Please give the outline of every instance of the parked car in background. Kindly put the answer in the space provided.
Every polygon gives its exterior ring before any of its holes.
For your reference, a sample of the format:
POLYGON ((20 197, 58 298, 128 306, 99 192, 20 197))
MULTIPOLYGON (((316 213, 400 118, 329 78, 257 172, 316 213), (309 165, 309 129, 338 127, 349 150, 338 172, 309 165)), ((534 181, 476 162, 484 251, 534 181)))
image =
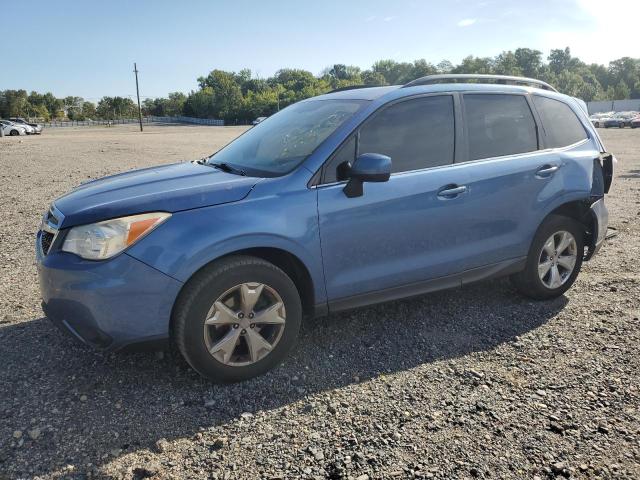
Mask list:
POLYGON ((624 128, 625 124, 625 118, 620 116, 621 115, 616 114, 616 115, 606 118, 602 121, 602 126, 605 128, 624 128))
POLYGON ((35 133, 35 129, 31 126, 27 124, 19 123, 15 122, 11 120, 6 120, 9 122, 17 126, 24 128, 27 135, 31 135, 35 133))
POLYGON ((0 126, 2 127, 4 135, 12 136, 25 135, 27 134, 25 128, 14 123, 6 120, 0 120, 0 126))
POLYGON ((252 123, 253 126, 257 125, 269 117, 263 116, 259 117, 257 117, 252 123))
POLYGON ((30 123, 23 118, 19 117, 10 117, 9 120, 19 125, 24 126, 28 126, 32 128, 33 129, 33 133, 37 134, 41 134, 43 127, 42 125, 35 123, 30 123))
POLYGON ((629 112, 621 112, 620 115, 621 120, 622 119, 623 123, 623 127, 631 127, 632 120, 640 115, 640 112, 631 111, 629 112))
POLYGON ((640 126, 640 115, 638 115, 631 120, 630 125, 631 128, 639 128, 640 126))
POLYGON ((608 112, 606 113, 597 113, 590 116, 589 119, 593 125, 597 128, 604 126, 604 120, 610 117, 613 113, 614 112, 608 112))
POLYGON ((277 365, 295 345, 303 317, 312 317, 508 275, 518 291, 532 299, 549 300, 564 294, 576 280, 583 262, 594 256, 605 240, 608 218, 605 197, 612 181, 615 158, 607 153, 581 102, 538 80, 500 76, 435 75, 401 85, 343 90, 298 102, 278 112, 205 159, 131 171, 85 183, 54 201, 43 217, 35 247, 43 309, 51 321, 87 345, 112 351, 143 342, 173 341, 188 363, 203 376, 222 382, 238 381, 261 374, 277 365))

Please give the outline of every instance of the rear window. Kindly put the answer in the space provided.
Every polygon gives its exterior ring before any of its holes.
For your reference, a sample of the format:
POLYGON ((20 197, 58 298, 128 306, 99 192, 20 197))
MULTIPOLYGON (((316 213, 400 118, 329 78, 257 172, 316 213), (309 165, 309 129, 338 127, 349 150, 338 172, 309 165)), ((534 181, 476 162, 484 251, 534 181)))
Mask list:
POLYGON ((574 144, 587 138, 585 130, 578 118, 571 108, 566 104, 562 102, 551 98, 534 95, 533 102, 537 111, 540 116, 546 136, 546 147, 555 148, 563 147, 574 144))
POLYGON ((538 147, 536 127, 532 113, 524 96, 520 95, 494 94, 465 94, 464 99, 465 116, 468 134, 469 160, 503 156, 535 151, 538 147))

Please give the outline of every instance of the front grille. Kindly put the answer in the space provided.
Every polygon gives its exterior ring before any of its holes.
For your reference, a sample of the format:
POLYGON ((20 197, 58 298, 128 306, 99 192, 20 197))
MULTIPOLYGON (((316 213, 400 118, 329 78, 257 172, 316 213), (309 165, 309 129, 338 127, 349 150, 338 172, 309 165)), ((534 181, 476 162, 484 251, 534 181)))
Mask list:
POLYGON ((52 204, 43 217, 41 226, 40 237, 40 244, 43 254, 47 255, 50 251, 60 227, 63 223, 64 215, 52 204))
POLYGON ((51 233, 43 230, 42 232, 41 230, 41 247, 44 254, 45 255, 47 255, 52 244, 54 238, 54 234, 51 233))

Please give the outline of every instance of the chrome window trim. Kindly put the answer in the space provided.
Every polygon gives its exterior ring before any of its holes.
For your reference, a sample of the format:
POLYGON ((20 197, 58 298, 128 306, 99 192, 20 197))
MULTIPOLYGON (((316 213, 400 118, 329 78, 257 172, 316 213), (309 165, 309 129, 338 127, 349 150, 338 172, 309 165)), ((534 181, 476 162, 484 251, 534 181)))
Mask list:
MULTIPOLYGON (((590 141, 591 140, 587 138, 566 147, 552 148, 547 148, 543 150, 537 150, 515 154, 495 157, 490 157, 468 161, 458 162, 448 165, 443 165, 432 167, 392 173, 390 177, 407 174, 421 172, 426 172, 437 169, 448 168, 483 162, 496 161, 504 161, 519 157, 546 154, 554 152, 569 150, 590 141)), ((342 180, 342 181, 315 185, 308 188, 316 188, 327 187, 346 184, 349 180, 342 180)))

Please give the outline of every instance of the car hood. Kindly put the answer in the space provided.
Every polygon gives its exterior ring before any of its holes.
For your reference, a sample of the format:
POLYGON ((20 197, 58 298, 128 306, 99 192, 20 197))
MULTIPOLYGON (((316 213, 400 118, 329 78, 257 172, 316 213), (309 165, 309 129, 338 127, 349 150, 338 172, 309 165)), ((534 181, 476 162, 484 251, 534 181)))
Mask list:
POLYGON ((261 179, 253 177, 245 177, 223 172, 212 167, 193 162, 180 163, 137 170, 102 178, 82 184, 67 194, 54 201, 55 206, 65 216, 61 228, 104 220, 117 217, 155 211, 174 212, 243 200, 261 179))

